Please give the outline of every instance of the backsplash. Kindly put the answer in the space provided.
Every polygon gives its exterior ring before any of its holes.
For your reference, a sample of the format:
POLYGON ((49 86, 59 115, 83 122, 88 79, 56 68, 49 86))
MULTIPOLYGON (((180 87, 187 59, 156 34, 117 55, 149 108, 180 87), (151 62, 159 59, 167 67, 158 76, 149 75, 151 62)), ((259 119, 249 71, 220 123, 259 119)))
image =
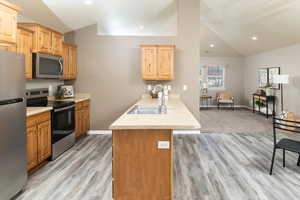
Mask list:
POLYGON ((30 89, 43 88, 49 88, 49 86, 52 86, 53 90, 53 92, 55 92, 57 88, 57 86, 65 84, 63 80, 47 79, 34 79, 32 80, 27 80, 26 83, 26 89, 30 89))

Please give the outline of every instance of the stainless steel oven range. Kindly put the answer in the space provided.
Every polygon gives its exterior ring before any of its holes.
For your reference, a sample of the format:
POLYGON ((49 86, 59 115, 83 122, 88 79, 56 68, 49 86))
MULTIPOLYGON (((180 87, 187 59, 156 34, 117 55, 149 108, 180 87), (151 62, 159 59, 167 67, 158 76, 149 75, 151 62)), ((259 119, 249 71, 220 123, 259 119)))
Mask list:
POLYGON ((48 101, 48 89, 37 89, 27 90, 26 94, 27 98, 27 107, 52 107, 53 109, 51 115, 51 126, 52 132, 51 136, 52 150, 52 160, 56 159, 57 157, 70 148, 75 144, 75 103, 72 101, 48 101))

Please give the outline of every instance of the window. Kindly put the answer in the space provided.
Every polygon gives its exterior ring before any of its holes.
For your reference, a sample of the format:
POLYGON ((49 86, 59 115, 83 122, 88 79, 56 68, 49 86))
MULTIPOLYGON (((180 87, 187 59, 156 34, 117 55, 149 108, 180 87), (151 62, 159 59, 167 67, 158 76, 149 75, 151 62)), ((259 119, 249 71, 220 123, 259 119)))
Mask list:
POLYGON ((211 89, 225 89, 225 67, 221 65, 204 65, 206 66, 202 66, 200 72, 200 77, 202 88, 204 84, 205 82, 207 86, 207 87, 211 89))

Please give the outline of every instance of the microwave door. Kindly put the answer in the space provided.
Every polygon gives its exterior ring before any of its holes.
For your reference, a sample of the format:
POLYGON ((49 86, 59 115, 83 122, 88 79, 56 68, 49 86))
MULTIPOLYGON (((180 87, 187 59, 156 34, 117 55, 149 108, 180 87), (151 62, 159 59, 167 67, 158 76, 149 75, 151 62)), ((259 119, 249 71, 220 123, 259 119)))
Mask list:
POLYGON ((35 65, 36 69, 36 78, 61 78, 63 74, 63 59, 58 57, 44 55, 42 54, 37 54, 35 57, 36 61, 35 65))

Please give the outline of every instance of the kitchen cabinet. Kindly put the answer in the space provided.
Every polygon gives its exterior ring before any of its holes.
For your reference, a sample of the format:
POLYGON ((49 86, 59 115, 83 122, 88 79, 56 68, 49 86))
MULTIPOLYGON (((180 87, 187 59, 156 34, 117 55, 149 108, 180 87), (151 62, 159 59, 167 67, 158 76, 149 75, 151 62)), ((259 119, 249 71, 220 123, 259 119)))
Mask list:
POLYGON ((157 78, 157 48, 154 46, 146 46, 142 47, 142 76, 144 80, 156 80, 157 78))
POLYGON ((28 117, 27 118, 27 167, 28 171, 39 165, 39 164, 43 162, 51 156, 51 121, 50 112, 46 112, 39 114, 28 117))
POLYGON ((25 56, 25 75, 26 79, 32 79, 32 58, 33 40, 33 32, 27 29, 21 28, 23 27, 18 27, 17 42, 16 49, 17 53, 24 54, 25 56))
POLYGON ((38 165, 38 140, 37 142, 38 134, 37 128, 34 124, 33 126, 27 127, 27 166, 28 170, 33 168, 34 167, 38 165))
POLYGON ((63 49, 64 67, 64 78, 65 80, 69 80, 76 79, 77 75, 77 46, 72 44, 67 43, 63 43, 63 49))
POLYGON ((54 55, 58 55, 59 56, 64 55, 62 54, 63 48, 63 35, 59 34, 55 32, 52 32, 52 52, 54 55))
POLYGON ((51 156, 51 123, 50 121, 46 121, 37 125, 38 135, 38 162, 40 163, 47 159, 47 158, 51 156))
POLYGON ((64 63, 63 78, 64 80, 68 80, 70 76, 69 65, 69 45, 67 43, 63 43, 63 59, 64 63))
POLYGON ((173 80, 174 78, 174 60, 175 46, 171 45, 141 45, 142 55, 142 79, 145 80, 173 80))
POLYGON ((0 44, 0 50, 8 51, 12 52, 16 52, 16 45, 2 46, 0 44))
POLYGON ((17 39, 16 44, 11 45, 7 46, 0 46, 0 50, 2 50, 20 53, 20 54, 24 54, 25 58, 25 75, 26 79, 32 79, 32 58, 33 38, 33 33, 31 30, 25 29, 21 27, 18 27, 17 32, 17 39))
POLYGON ((88 100, 85 101, 76 103, 76 111, 75 115, 76 119, 76 138, 80 138, 82 136, 86 134, 86 133, 90 128, 90 101, 88 100))
POLYGON ((9 3, 5 1, 0 1, 0 45, 5 44, 5 45, 10 44, 15 44, 17 39, 17 15, 20 10, 19 8, 14 5, 9 3))
POLYGON ((19 23, 18 22, 19 26, 29 29, 33 31, 33 52, 47 54, 51 55, 62 56, 63 50, 63 34, 60 33, 52 29, 46 27, 39 24, 33 23, 19 23))

